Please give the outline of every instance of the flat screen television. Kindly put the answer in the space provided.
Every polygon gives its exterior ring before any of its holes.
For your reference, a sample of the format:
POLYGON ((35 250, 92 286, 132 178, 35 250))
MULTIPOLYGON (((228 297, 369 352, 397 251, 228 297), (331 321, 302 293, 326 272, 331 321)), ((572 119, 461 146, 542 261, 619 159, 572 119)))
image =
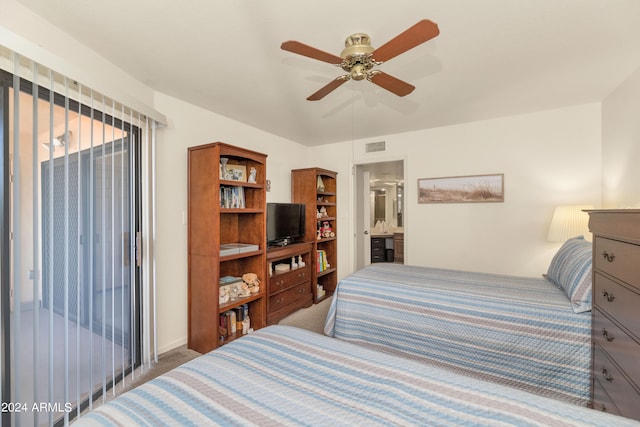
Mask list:
POLYGON ((269 246, 282 246, 293 243, 298 239, 303 238, 305 233, 305 205, 294 203, 267 203, 267 242, 269 246))

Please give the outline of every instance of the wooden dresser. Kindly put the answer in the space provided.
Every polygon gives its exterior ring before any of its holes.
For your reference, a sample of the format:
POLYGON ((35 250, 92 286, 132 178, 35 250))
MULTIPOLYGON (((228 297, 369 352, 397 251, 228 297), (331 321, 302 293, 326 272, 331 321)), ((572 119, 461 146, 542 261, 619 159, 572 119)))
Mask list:
POLYGON ((605 411, 640 420, 640 209, 629 210, 598 210, 590 211, 589 228, 594 235, 593 246, 593 281, 592 342, 593 355, 592 362, 592 397, 594 409, 605 411))
POLYGON ((267 251, 267 271, 264 275, 267 279, 267 325, 274 324, 286 316, 302 308, 310 307, 313 303, 313 296, 311 280, 312 276, 311 272, 312 262, 311 255, 313 248, 313 242, 288 245, 278 248, 273 248, 267 251), (288 270, 278 270, 278 265, 288 266, 288 270), (303 266, 297 265, 300 260, 306 265, 303 266))

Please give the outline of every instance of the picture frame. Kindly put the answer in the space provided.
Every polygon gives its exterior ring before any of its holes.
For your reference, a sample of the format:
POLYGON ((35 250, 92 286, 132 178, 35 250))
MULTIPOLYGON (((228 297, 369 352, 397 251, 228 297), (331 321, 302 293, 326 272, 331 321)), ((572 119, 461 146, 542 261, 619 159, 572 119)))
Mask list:
POLYGON ((497 203, 504 202, 504 174, 487 174, 485 175, 457 176, 429 178, 422 178, 418 179, 418 204, 424 204, 455 203, 497 203))
POLYGON ((247 177, 246 168, 244 165, 228 164, 226 166, 226 173, 225 180, 236 181, 247 182, 247 177))

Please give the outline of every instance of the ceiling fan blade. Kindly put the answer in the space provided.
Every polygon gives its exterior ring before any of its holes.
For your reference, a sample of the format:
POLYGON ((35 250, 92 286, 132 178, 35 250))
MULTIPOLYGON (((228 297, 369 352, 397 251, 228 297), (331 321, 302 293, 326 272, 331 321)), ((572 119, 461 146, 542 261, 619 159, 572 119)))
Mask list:
POLYGON ((313 94, 308 97, 307 100, 312 101, 320 100, 331 92, 336 89, 348 80, 349 80, 349 75, 345 75, 337 78, 332 81, 313 94))
POLYGON ((415 88, 414 86, 409 84, 390 75, 383 72, 377 72, 368 79, 373 83, 401 97, 410 94, 415 88))
POLYGON ((429 20, 422 20, 417 23, 383 45, 379 47, 372 52, 373 59, 378 62, 385 62, 423 43, 435 37, 439 34, 439 29, 436 23, 429 20))
POLYGON ((344 61, 341 57, 331 54, 307 45, 297 41, 286 41, 281 44, 281 49, 304 56, 315 59, 332 64, 337 65, 341 64, 344 61))

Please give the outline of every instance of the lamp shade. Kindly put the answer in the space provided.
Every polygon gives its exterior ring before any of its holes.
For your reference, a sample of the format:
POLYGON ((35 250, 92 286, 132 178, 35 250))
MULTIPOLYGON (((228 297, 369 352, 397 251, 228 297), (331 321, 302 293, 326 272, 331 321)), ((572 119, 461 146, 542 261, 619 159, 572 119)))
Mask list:
POLYGON ((569 206, 560 206, 556 207, 554 212, 548 232, 547 240, 554 242, 564 242, 570 238, 578 236, 584 236, 586 240, 591 240, 588 225, 589 215, 583 210, 593 209, 593 205, 573 205, 569 206))

